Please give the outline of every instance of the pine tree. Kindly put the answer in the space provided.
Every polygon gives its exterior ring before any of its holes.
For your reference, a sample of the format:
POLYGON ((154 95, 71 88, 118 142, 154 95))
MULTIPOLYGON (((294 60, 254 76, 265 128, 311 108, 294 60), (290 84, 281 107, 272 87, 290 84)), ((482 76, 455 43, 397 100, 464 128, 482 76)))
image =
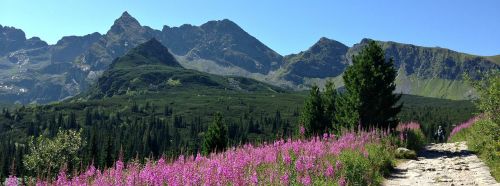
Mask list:
POLYGON ((332 81, 327 81, 323 97, 323 100, 325 112, 325 119, 330 126, 328 127, 330 127, 337 130, 338 129, 337 122, 335 116, 335 115, 337 108, 337 93, 334 82, 332 81))
POLYGON ((374 41, 371 41, 359 54, 353 57, 353 65, 348 67, 343 76, 346 90, 345 95, 341 96, 340 102, 341 102, 337 118, 346 125, 352 127, 359 123, 364 127, 389 127, 394 128, 397 124, 397 120, 396 115, 400 112, 402 105, 396 105, 401 96, 393 93, 396 86, 394 82, 396 75, 396 71, 393 66, 393 59, 386 60, 383 49, 374 41))
POLYGON ((202 146, 202 152, 205 156, 212 152, 220 152, 224 151, 227 145, 228 141, 227 134, 227 130, 223 122, 222 114, 217 112, 214 116, 214 118, 213 122, 205 135, 204 140, 202 146))
POLYGON ((309 97, 306 101, 302 113, 300 117, 300 121, 305 129, 305 135, 308 137, 317 134, 325 133, 328 127, 328 123, 325 121, 324 114, 324 109, 320 92, 319 87, 315 85, 313 85, 310 91, 309 97))

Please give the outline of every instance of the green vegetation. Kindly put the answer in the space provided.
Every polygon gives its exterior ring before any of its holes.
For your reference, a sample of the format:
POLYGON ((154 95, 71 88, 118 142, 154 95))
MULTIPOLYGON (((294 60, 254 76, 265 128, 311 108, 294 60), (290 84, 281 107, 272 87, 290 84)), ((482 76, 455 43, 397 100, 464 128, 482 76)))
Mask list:
POLYGON ((208 155, 209 153, 216 152, 223 152, 226 148, 228 139, 227 138, 227 131, 226 127, 223 122, 222 114, 220 113, 216 113, 214 117, 214 121, 213 122, 209 127, 207 132, 204 137, 204 140, 202 146, 202 152, 204 155, 208 155))
POLYGON ((415 129, 413 130, 409 130, 405 135, 405 147, 409 149, 413 150, 417 152, 424 147, 424 146, 427 142, 426 138, 422 131, 419 129, 415 129))
POLYGON ((347 150, 340 153, 339 158, 340 162, 342 162, 342 168, 338 174, 344 175, 346 180, 348 180, 349 185, 380 185, 382 182, 384 176, 388 175, 390 171, 393 166, 395 159, 394 153, 392 148, 389 148, 383 144, 368 144, 366 147, 366 152, 353 151, 347 150))
POLYGON ((303 110, 301 114, 300 122, 305 129, 305 134, 307 138, 312 136, 321 134, 327 131, 330 127, 326 121, 324 116, 325 114, 322 97, 319 89, 317 86, 313 86, 311 90, 310 89, 310 94, 305 103, 303 110))
MULTIPOLYGON (((140 159, 152 156, 157 157, 161 155, 174 156, 181 153, 190 154, 201 151, 202 133, 206 131, 213 118, 214 112, 221 112, 227 124, 228 134, 228 146, 234 146, 244 143, 260 143, 280 138, 287 138, 297 131, 300 111, 307 96, 307 92, 249 92, 249 93, 217 89, 197 90, 179 88, 166 92, 147 92, 136 96, 122 95, 97 100, 79 101, 67 101, 48 105, 21 107, 9 110, 3 109, 0 118, 0 159, 1 177, 8 175, 14 159, 18 162, 15 170, 19 176, 26 172, 23 165, 19 163, 28 150, 27 146, 30 136, 35 136, 43 135, 51 138, 56 135, 59 128, 66 129, 83 129, 82 138, 87 142, 83 149, 85 153, 81 153, 82 165, 87 166, 93 159, 95 167, 107 167, 111 166, 122 148, 124 161, 129 161, 137 157, 140 159), (73 120, 72 113, 77 125, 72 127, 67 121, 73 120)), ((424 133, 431 136, 438 125, 448 126, 465 121, 476 111, 472 103, 465 101, 454 101, 441 99, 404 95, 400 101, 405 103, 402 111, 398 116, 402 122, 415 121, 422 123, 424 133)))
POLYGON ((324 92, 323 96, 323 100, 325 112, 324 117, 325 117, 325 121, 328 126, 336 131, 339 131, 339 128, 338 123, 335 117, 335 114, 337 111, 338 93, 336 89, 335 85, 333 81, 327 81, 324 92))
POLYGON ((467 144, 470 150, 478 154, 481 159, 488 165, 492 174, 498 182, 500 179, 500 136, 499 138, 500 130, 500 125, 494 122, 490 119, 481 119, 473 124, 468 128, 464 129, 452 136, 451 140, 452 142, 463 141, 467 141, 467 144))
POLYGON ((498 113, 500 113, 500 75, 499 71, 494 71, 483 76, 482 80, 473 80, 469 77, 468 80, 479 93, 480 97, 476 102, 477 106, 484 115, 477 122, 468 124, 467 122, 461 126, 457 126, 454 130, 451 137, 450 141, 467 141, 469 149, 478 154, 481 159, 490 167, 492 174, 498 182, 500 180, 500 117, 498 113))
POLYGON ((396 105, 401 96, 393 93, 396 86, 394 82, 396 75, 396 70, 394 69, 392 59, 386 61, 383 50, 375 41, 371 41, 359 54, 353 57, 353 65, 348 67, 343 76, 346 91, 341 97, 339 107, 339 122, 344 125, 351 128, 359 124, 363 127, 395 128, 398 123, 397 116, 401 109, 401 105, 396 105))
POLYGON ((416 77, 415 75, 407 76, 401 71, 396 79, 396 83, 398 86, 398 90, 406 94, 418 95, 422 96, 438 98, 457 100, 467 100, 477 96, 477 94, 468 83, 463 80, 453 80, 438 78, 428 78, 424 79, 416 77))
POLYGON ((81 131, 77 132, 72 130, 60 130, 54 138, 52 139, 42 135, 33 140, 33 138, 28 142, 29 152, 24 156, 23 163, 26 169, 32 173, 29 175, 40 177, 50 177, 55 175, 62 169, 73 170, 74 167, 78 165, 81 161, 79 154, 86 142, 81 137, 81 131))
POLYGON ((480 98, 476 102, 476 104, 482 113, 486 114, 486 117, 490 118, 494 122, 500 125, 500 114, 499 116, 500 110, 500 71, 491 71, 483 76, 481 80, 474 80, 467 76, 468 81, 479 93, 480 98))

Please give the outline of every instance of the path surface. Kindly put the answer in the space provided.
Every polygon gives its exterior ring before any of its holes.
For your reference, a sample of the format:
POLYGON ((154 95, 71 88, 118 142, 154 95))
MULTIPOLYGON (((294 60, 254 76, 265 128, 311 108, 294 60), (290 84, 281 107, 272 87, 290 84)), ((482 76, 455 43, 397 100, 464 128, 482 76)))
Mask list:
POLYGON ((393 173, 385 180, 384 185, 391 186, 427 185, 444 185, 448 186, 452 185, 456 186, 461 185, 489 185, 500 186, 491 175, 487 166, 475 155, 468 151, 465 142, 459 142, 457 143, 451 143, 433 144, 426 146, 425 150, 419 154, 418 160, 412 160, 398 165, 393 173))

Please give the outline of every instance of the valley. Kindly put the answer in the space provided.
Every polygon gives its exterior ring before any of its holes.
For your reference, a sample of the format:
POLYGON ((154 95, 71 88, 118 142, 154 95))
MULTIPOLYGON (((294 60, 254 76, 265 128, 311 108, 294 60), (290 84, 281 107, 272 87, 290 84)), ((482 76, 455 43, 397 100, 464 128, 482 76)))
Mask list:
POLYGON ((478 31, 492 29, 476 26, 481 45, 471 46, 470 32, 463 25, 468 19, 457 19, 459 23, 448 23, 445 9, 420 15, 383 6, 384 11, 376 11, 366 3, 334 6, 297 5, 266 3, 275 5, 272 11, 255 12, 255 5, 229 7, 225 4, 244 2, 200 2, 176 7, 186 2, 161 2, 136 5, 126 11, 127 1, 111 5, 106 1, 95 3, 81 2, 82 10, 92 9, 92 14, 73 7, 70 15, 66 9, 54 11, 46 7, 60 7, 59 3, 47 2, 38 8, 51 19, 37 23, 2 5, 0 20, 14 25, 0 25, 0 185, 205 185, 405 185, 409 184, 438 185, 456 184, 479 185, 498 184, 500 155, 500 117, 500 55, 489 50, 479 55, 435 46, 440 42, 451 48, 477 52, 494 46, 478 31), (3 19, 4 13, 20 19, 19 23, 3 19), (69 24, 76 28, 81 35, 68 34, 69 24), (456 29, 451 33, 433 33, 450 27, 456 29), (33 36, 33 27, 47 35, 33 36), (60 28, 46 29, 56 21, 60 28), (289 44, 307 47, 298 50, 289 44), (207 6, 203 10, 193 5, 207 6), (89 33, 88 21, 93 22, 89 33), (176 12, 177 17, 166 16, 176 12))

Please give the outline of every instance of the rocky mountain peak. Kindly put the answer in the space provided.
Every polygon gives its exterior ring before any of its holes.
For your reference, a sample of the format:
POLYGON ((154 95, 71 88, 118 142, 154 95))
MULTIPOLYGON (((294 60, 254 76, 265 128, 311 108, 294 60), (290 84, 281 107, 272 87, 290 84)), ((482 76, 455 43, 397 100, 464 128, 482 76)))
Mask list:
POLYGON ((117 19, 116 19, 113 25, 108 33, 119 33, 127 31, 131 31, 139 29, 143 28, 142 27, 139 22, 126 11, 122 13, 122 15, 117 19))

